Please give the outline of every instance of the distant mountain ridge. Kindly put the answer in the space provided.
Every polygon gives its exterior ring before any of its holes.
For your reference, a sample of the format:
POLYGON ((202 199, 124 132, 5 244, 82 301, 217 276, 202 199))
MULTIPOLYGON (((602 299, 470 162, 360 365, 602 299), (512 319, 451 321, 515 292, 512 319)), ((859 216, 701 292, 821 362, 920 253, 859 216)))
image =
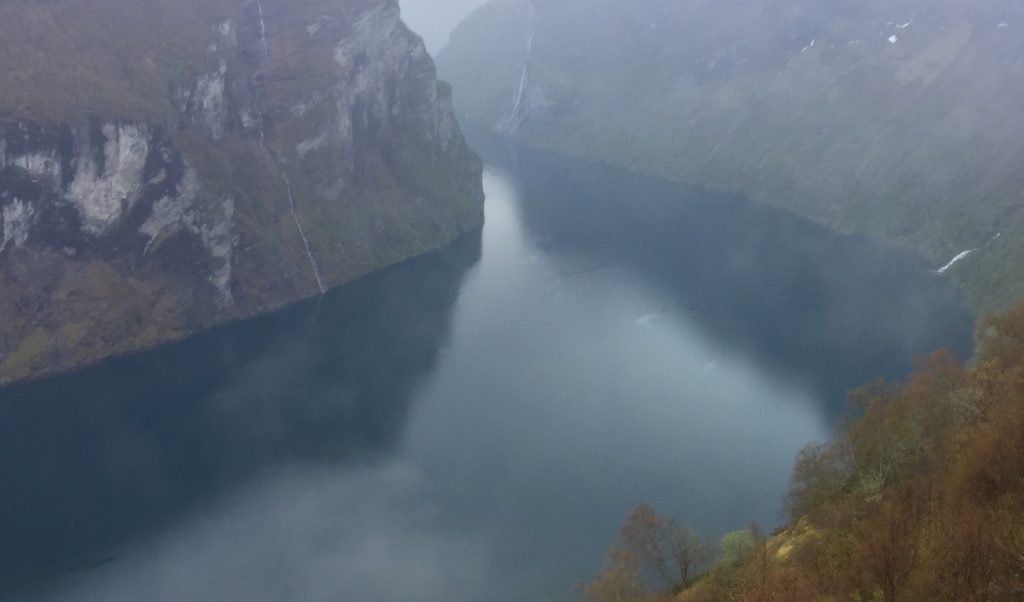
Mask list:
POLYGON ((844 232, 867 235, 912 249, 930 258, 937 270, 960 257, 946 272, 963 288, 968 303, 977 313, 1003 308, 1024 294, 1024 7, 1009 0, 865 0, 738 0, 730 2, 662 0, 494 0, 464 20, 437 61, 442 75, 456 86, 456 108, 467 121, 513 133, 530 144, 712 189, 736 192, 789 209, 844 232))

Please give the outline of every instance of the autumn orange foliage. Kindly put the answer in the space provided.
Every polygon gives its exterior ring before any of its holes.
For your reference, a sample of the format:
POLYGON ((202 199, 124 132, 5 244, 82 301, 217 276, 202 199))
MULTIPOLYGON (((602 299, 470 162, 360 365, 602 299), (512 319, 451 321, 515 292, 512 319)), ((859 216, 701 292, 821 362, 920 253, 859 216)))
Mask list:
POLYGON ((719 563, 677 598, 689 602, 748 601, 997 602, 1024 601, 1024 306, 985 321, 979 330, 977 356, 970 367, 961 366, 945 351, 921 360, 918 371, 900 386, 876 382, 850 396, 860 415, 841 426, 831 443, 807 447, 796 460, 787 507, 790 517, 787 529, 753 547, 741 562, 719 563))

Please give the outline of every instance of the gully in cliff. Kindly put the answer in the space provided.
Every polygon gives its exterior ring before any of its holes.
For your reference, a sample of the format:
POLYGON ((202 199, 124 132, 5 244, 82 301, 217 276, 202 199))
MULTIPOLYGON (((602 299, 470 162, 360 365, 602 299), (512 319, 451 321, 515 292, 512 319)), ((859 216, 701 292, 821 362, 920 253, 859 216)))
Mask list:
POLYGON ((420 39, 403 25, 396 0, 254 0, 150 0, 146 10, 125 14, 117 0, 94 0, 87 19, 78 18, 77 0, 56 0, 40 4, 0 3, 0 34, 11 49, 50 59, 33 65, 30 79, 18 76, 26 58, 17 53, 0 57, 0 314, 0 383, 52 374, 181 338, 223 322, 257 315, 321 293, 365 274, 445 245, 483 224, 481 164, 465 144, 454 116, 449 87, 437 80, 434 66, 420 39), (118 44, 106 44, 108 23, 119 23, 118 44), (16 27, 31 9, 36 29, 16 27), (55 24, 71 21, 77 27, 58 31, 55 24))
MULTIPOLYGON (((303 245, 314 278, 318 289, 322 295, 327 291, 322 278, 321 273, 310 243, 297 213, 290 180, 285 173, 277 156, 272 154, 274 160, 282 170, 282 179, 286 189, 289 210, 303 245)), ((270 63, 270 52, 267 40, 267 33, 265 15, 262 0, 257 0, 256 4, 258 13, 258 28, 260 43, 260 58, 259 65, 255 71, 252 79, 254 107, 258 110, 260 106, 256 104, 261 97, 258 93, 266 81, 266 76, 270 63)), ((262 112, 258 112, 258 133, 261 147, 266 148, 265 116, 262 112)))

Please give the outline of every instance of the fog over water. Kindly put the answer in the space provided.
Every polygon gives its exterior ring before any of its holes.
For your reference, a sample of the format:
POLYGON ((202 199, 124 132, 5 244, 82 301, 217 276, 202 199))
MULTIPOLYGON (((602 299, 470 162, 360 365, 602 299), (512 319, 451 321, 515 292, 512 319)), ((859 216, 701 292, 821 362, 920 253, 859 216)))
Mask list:
POLYGON ((946 283, 919 261, 742 200, 682 188, 481 138, 474 143, 486 156, 487 223, 482 237, 389 270, 281 314, 230 326, 188 342, 56 380, 0 392, 0 475, 9 494, 0 503, 0 529, 5 535, 0 582, 15 599, 56 601, 377 600, 531 600, 567 594, 574 583, 599 568, 606 547, 630 507, 643 500, 707 533, 723 533, 755 520, 774 526, 794 455, 807 442, 826 438, 844 406, 843 392, 875 375, 900 376, 910 368, 909 357, 947 343, 965 355, 972 327, 946 283))

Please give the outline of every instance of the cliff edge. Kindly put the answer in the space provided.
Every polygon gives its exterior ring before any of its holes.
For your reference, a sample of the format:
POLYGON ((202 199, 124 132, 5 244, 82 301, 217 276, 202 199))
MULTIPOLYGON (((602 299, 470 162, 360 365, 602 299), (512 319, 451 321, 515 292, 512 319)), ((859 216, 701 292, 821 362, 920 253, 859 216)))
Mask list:
POLYGON ((183 337, 213 325, 270 311, 450 242, 483 224, 481 163, 465 144, 452 109, 450 86, 440 81, 421 40, 401 23, 397 0, 6 0, 0 3, 0 326, 0 383, 47 375, 183 337))

